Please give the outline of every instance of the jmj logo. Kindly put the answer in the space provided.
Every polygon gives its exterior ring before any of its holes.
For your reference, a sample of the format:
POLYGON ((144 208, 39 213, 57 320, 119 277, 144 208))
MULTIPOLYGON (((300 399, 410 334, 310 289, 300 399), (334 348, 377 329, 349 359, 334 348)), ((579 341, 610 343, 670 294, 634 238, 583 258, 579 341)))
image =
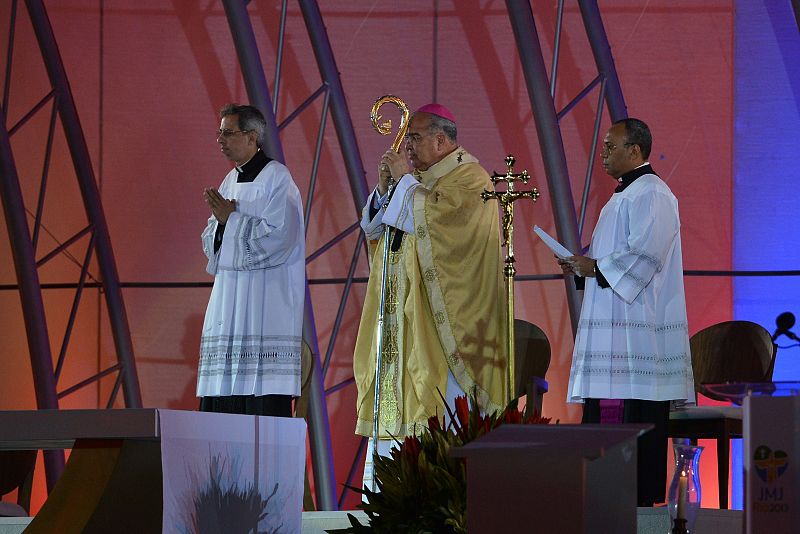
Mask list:
POLYGON ((761 480, 768 483, 772 483, 785 472, 788 467, 788 456, 785 451, 780 450, 772 451, 769 447, 762 445, 757 448, 753 457, 756 472, 761 480))

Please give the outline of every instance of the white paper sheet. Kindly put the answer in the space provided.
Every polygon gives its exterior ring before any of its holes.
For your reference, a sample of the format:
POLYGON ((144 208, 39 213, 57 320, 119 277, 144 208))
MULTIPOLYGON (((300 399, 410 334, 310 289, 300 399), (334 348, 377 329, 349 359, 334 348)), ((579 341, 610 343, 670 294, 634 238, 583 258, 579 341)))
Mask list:
POLYGON ((536 224, 533 228, 534 232, 538 235, 547 246, 553 251, 555 255, 562 259, 575 255, 536 224))

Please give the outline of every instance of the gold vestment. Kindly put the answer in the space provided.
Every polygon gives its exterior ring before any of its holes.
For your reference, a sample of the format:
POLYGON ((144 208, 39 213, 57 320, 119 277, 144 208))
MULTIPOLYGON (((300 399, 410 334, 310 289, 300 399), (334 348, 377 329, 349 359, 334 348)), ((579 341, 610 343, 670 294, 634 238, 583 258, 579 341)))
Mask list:
MULTIPOLYGON (((469 394, 475 389, 481 409, 491 412, 505 406, 507 397, 506 384, 507 347, 506 338, 506 299, 502 271, 499 218, 496 203, 483 203, 481 191, 493 188, 488 173, 462 147, 457 149, 425 171, 415 171, 414 175, 423 185, 413 191, 414 234, 404 233, 400 250, 390 253, 384 322, 385 333, 379 430, 381 438, 409 436, 425 426, 429 417, 445 411, 440 393, 445 395, 449 369, 462 389, 469 394)), ((354 375, 358 389, 356 434, 372 436, 377 324, 383 262, 383 241, 370 243, 372 253, 371 270, 354 353, 354 375)))

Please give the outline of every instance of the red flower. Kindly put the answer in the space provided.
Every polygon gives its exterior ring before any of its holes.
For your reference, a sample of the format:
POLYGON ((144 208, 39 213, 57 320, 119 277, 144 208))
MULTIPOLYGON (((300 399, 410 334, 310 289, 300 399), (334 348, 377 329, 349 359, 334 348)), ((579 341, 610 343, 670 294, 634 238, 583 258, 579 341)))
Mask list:
POLYGON ((487 416, 482 419, 482 423, 483 433, 484 434, 488 433, 491 429, 491 417, 487 416))
POLYGON ((510 409, 505 412, 503 417, 502 422, 506 424, 520 424, 522 421, 522 415, 518 409, 510 409))
POLYGON ((469 404, 466 396, 457 396, 455 400, 456 415, 462 429, 468 429, 469 423, 469 404))
POLYGON ((419 439, 415 436, 406 436, 402 445, 401 446, 401 455, 414 465, 416 465, 421 451, 421 444, 419 439))
POLYGON ((543 417, 537 412, 535 412, 525 420, 525 424, 549 424, 552 418, 548 417, 543 417))
POLYGON ((427 423, 428 428, 431 432, 438 431, 442 431, 441 423, 438 417, 434 415, 428 418, 428 425, 427 423))

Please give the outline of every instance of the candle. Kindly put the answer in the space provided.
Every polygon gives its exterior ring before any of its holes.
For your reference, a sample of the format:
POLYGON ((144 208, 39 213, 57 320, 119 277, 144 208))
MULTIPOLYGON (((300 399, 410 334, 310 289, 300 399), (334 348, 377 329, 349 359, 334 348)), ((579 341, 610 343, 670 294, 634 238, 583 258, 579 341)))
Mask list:
POLYGON ((688 497, 688 488, 687 486, 688 482, 686 474, 682 474, 679 480, 678 494, 677 509, 676 518, 681 519, 686 519, 686 508, 688 497))

